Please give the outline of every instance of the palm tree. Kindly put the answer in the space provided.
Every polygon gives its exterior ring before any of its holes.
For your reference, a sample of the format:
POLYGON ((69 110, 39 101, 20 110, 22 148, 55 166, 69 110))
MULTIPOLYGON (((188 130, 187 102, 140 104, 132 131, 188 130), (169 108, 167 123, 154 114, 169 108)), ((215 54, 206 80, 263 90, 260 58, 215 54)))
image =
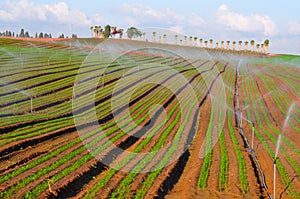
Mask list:
POLYGON ((205 45, 205 48, 207 48, 207 45, 208 41, 204 41, 205 45))
POLYGON ((174 44, 177 45, 178 37, 178 35, 175 35, 174 38, 174 44))
MULTIPOLYGON (((121 29, 119 30, 120 32, 119 38, 122 39, 123 37, 124 29, 121 29)), ((145 31, 143 34, 144 40, 145 42, 145 33, 146 35, 145 31)))
POLYGON ((226 49, 229 50, 230 41, 227 41, 227 44, 226 49))
POLYGON ((264 42, 264 46, 265 48, 264 53, 268 54, 269 46, 269 41, 267 38, 264 42))
POLYGON ((261 46, 261 53, 264 53, 264 44, 259 45, 261 46))
POLYGON ((244 50, 247 51, 248 51, 248 43, 250 42, 246 41, 244 43, 245 45, 244 50))
POLYGON ((251 47, 251 51, 254 52, 254 49, 255 41, 253 40, 250 41, 251 47))
POLYGON ((220 48, 219 47, 219 43, 217 41, 216 43, 216 49, 220 48))
POLYGON ((159 43, 161 43, 161 36, 159 36, 158 44, 159 43))
POLYGON ((257 44, 256 47, 257 52, 259 52, 260 44, 257 44))
POLYGON ((213 39, 211 39, 209 40, 210 44, 210 49, 212 49, 213 41, 213 39))
POLYGON ((165 33, 163 36, 163 41, 165 45, 166 43, 166 39, 167 35, 165 33))
POLYGON ((183 41, 183 40, 181 38, 180 43, 181 46, 183 41))
POLYGON ((95 37, 99 36, 97 34, 97 27, 99 26, 94 26, 93 29, 93 33, 94 37, 95 37))
POLYGON ((199 39, 200 45, 200 47, 202 47, 203 39, 201 39, 203 38, 199 39))
POLYGON ((152 42, 156 42, 156 32, 153 32, 152 35, 152 42))
POLYGON ((187 36, 184 36, 184 45, 187 45, 187 36))
POLYGON ((226 42, 222 41, 221 42, 221 49, 224 49, 224 43, 226 42))
POLYGON ((95 37, 99 37, 101 35, 99 34, 101 31, 101 26, 94 26, 94 35, 95 37))
POLYGON ((190 36, 189 39, 189 45, 192 46, 192 38, 194 37, 190 36))
POLYGON ((238 50, 241 51, 242 49, 242 43, 244 42, 240 41, 238 42, 239 44, 238 50))
POLYGON ((194 46, 198 45, 197 44, 197 37, 194 37, 194 46))
POLYGON ((92 26, 90 26, 91 34, 93 38, 93 31, 94 27, 92 26))
POLYGON ((236 41, 233 41, 232 45, 233 43, 232 47, 232 51, 233 49, 235 52, 236 45, 236 41))

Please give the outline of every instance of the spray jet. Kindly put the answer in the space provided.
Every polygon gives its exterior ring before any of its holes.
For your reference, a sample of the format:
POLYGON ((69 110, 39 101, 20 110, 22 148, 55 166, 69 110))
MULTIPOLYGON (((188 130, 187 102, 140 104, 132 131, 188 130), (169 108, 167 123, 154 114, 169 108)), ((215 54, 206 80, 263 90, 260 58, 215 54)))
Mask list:
POLYGON ((276 167, 277 169, 276 164, 278 158, 279 148, 280 150, 281 136, 282 136, 281 133, 278 137, 276 147, 276 151, 274 159, 273 169, 274 173, 273 175, 274 177, 273 182, 274 180, 274 187, 273 192, 274 190, 273 197, 275 199, 276 197, 276 167))

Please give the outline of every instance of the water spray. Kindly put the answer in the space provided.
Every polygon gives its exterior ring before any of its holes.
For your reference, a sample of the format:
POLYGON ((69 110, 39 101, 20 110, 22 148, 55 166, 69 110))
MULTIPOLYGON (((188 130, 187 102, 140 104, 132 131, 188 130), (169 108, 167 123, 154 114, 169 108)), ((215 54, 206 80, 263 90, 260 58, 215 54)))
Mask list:
POLYGON ((31 96, 30 101, 30 112, 32 115, 33 111, 33 98, 31 96))
POLYGON ((273 178, 274 183, 274 187, 273 192, 274 190, 273 197, 275 199, 276 197, 276 162, 278 158, 278 154, 280 149, 281 137, 282 136, 281 133, 278 137, 276 147, 276 151, 274 159, 274 163, 273 167, 274 173, 274 180, 273 178))
POLYGON ((283 130, 284 130, 288 123, 290 116, 295 105, 294 101, 289 108, 287 116, 285 119, 282 129, 283 130))

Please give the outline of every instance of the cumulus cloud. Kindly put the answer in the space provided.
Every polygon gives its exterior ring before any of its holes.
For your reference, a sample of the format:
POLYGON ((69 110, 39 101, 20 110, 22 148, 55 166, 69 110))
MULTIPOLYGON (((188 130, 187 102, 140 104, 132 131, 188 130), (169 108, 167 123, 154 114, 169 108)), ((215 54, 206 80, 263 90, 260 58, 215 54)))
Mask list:
POLYGON ((126 3, 120 6, 120 14, 122 14, 126 16, 130 15, 134 20, 135 24, 141 24, 145 22, 158 23, 156 22, 162 23, 175 25, 180 23, 185 20, 185 17, 182 15, 169 8, 162 9, 160 10, 156 10, 147 5, 146 5, 139 3, 126 3))
POLYGON ((173 31, 183 34, 189 32, 193 32, 193 34, 198 34, 201 30, 205 24, 205 20, 201 16, 196 13, 191 13, 185 14, 179 13, 170 8, 155 9, 147 5, 139 3, 126 3, 121 5, 118 9, 119 13, 123 19, 126 19, 126 23, 130 22, 133 26, 159 26, 162 28, 166 28, 173 31))
POLYGON ((241 14, 230 10, 230 9, 227 5, 223 4, 218 8, 216 16, 217 16, 217 22, 220 24, 224 25, 230 29, 243 32, 260 32, 264 34, 266 36, 270 36, 275 35, 278 33, 275 22, 268 16, 258 15, 258 14, 247 16, 241 14))
POLYGON ((293 35, 300 35, 300 23, 299 23, 296 21, 290 21, 289 24, 289 33, 293 35))
POLYGON ((204 19, 197 14, 195 13, 191 13, 190 15, 189 13, 188 19, 187 21, 189 25, 194 26, 200 26, 204 24, 205 24, 205 23, 204 19))
POLYGON ((70 9, 65 2, 60 2, 53 4, 36 4, 32 2, 25 0, 21 0, 16 2, 7 1, 4 5, 4 7, 0 9, 0 21, 7 22, 18 22, 23 20, 36 21, 49 21, 56 22, 62 24, 72 24, 77 26, 81 26, 90 25, 91 22, 86 15, 82 12, 76 9, 70 9))
POLYGON ((126 4, 128 3, 121 5, 121 12, 123 12, 123 14, 130 14, 137 17, 140 17, 141 20, 147 17, 147 18, 151 18, 156 20, 162 17, 162 14, 156 11, 149 6, 142 4, 138 3, 126 4))

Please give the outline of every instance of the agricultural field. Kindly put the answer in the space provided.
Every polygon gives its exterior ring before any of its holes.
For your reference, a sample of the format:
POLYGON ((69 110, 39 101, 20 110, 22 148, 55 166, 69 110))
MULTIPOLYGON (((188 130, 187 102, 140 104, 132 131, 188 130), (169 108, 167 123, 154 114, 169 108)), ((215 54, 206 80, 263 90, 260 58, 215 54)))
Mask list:
POLYGON ((23 40, 0 38, 0 198, 216 198, 268 198, 274 194, 273 163, 276 162, 276 198, 300 198, 300 58, 296 56, 251 54, 247 52, 231 52, 201 48, 115 39, 107 43, 99 39, 75 39, 56 41, 23 40))

